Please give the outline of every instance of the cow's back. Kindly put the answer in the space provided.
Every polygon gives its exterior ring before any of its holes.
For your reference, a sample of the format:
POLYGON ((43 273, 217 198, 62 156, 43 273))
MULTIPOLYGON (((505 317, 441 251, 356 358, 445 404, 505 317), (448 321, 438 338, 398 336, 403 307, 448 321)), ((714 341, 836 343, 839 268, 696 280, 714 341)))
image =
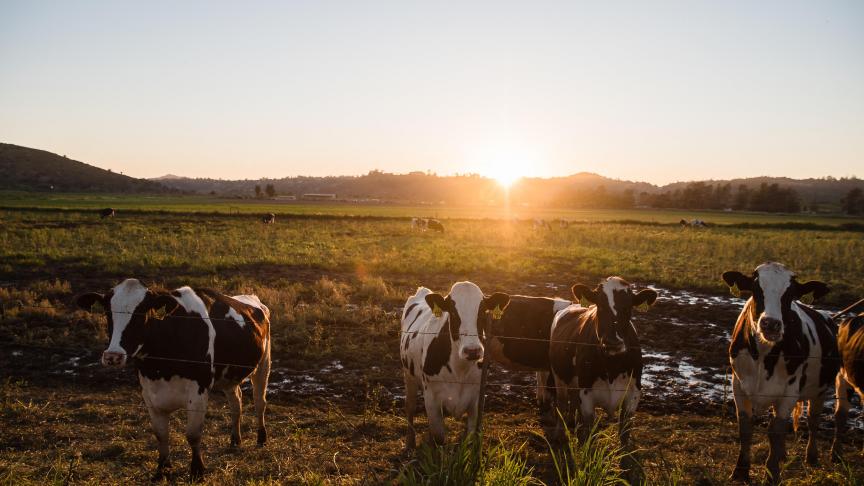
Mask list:
POLYGON ((487 349, 493 360, 511 369, 523 369, 544 371, 549 369, 549 342, 552 324, 556 313, 571 304, 569 301, 543 297, 511 296, 509 304, 501 319, 493 323, 490 336, 487 336, 487 349))
POLYGON ((270 333, 269 310, 255 295, 245 295, 229 297, 209 289, 199 289, 198 293, 211 299, 209 303, 210 318, 216 333, 214 344, 214 363, 216 378, 218 382, 232 386, 241 381, 255 370, 265 353, 270 333))

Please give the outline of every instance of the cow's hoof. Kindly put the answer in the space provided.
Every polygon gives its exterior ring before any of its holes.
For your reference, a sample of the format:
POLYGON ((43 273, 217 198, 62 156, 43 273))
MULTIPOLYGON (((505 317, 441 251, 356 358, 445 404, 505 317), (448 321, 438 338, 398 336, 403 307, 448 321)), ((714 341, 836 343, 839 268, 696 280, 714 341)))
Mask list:
POLYGON ((259 429, 257 433, 257 445, 259 446, 263 446, 266 444, 267 438, 267 433, 265 429, 259 429))
POLYGON ((197 463, 193 462, 190 468, 190 482, 199 482, 203 480, 205 473, 205 469, 202 463, 197 463))
POLYGON ((749 468, 742 468, 736 467, 733 472, 730 476, 730 481, 737 482, 742 482, 746 484, 750 484, 750 477, 749 468))

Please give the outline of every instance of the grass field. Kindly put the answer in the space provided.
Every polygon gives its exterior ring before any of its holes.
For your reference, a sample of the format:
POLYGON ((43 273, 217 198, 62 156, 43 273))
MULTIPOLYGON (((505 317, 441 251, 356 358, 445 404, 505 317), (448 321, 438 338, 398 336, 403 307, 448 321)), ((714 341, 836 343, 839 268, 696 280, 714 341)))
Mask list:
POLYGON ((587 210, 521 207, 463 206, 425 206, 348 203, 277 202, 272 200, 236 199, 219 198, 211 196, 188 196, 46 193, 0 191, 0 208, 88 209, 93 210, 110 207, 123 211, 140 212, 162 212, 238 214, 259 214, 270 212, 280 215, 309 216, 360 216, 393 218, 404 217, 433 217, 451 219, 563 219, 571 221, 602 222, 632 221, 665 224, 676 224, 682 219, 700 219, 715 224, 781 225, 790 223, 821 226, 864 225, 864 219, 839 215, 791 214, 777 214, 742 212, 637 209, 626 210, 596 209, 587 210))
MULTIPOLYGON (((748 270, 767 259, 783 261, 806 279, 821 278, 833 287, 826 302, 837 307, 864 295, 864 239, 862 233, 828 228, 851 220, 824 218, 803 221, 826 229, 791 229, 785 217, 760 215, 771 228, 723 226, 694 231, 671 225, 600 222, 630 219, 675 223, 683 215, 659 212, 595 212, 568 228, 537 231, 527 222, 502 221, 448 213, 445 234, 414 232, 404 217, 421 213, 422 208, 347 206, 287 206, 274 225, 266 226, 250 215, 229 215, 222 201, 155 198, 150 206, 137 196, 125 202, 130 210, 104 222, 85 208, 124 207, 119 196, 69 196, 53 201, 43 196, 0 201, 0 206, 39 207, 43 210, 0 209, 0 344, 0 484, 86 483, 121 484, 145 482, 155 466, 154 444, 132 370, 107 370, 94 365, 107 340, 104 318, 71 307, 75 293, 106 289, 129 275, 169 287, 187 284, 212 286, 231 293, 254 292, 273 310, 274 373, 271 380, 269 418, 272 442, 261 450, 247 444, 240 452, 227 450, 228 420, 225 399, 212 399, 205 440, 211 484, 367 484, 430 478, 421 461, 403 452, 402 391, 398 359, 398 311, 407 295, 421 284, 443 292, 457 279, 471 279, 486 291, 567 296, 569 285, 613 274, 664 289, 665 299, 635 321, 647 350, 698 366, 723 383, 727 334, 739 308, 718 280, 722 270, 748 270), (682 297, 696 291, 705 295, 698 305, 682 297)), ((708 401, 669 374, 656 376, 636 418, 637 456, 649 484, 723 484, 736 458, 734 412, 727 396, 708 401)), ((557 485, 558 479, 531 405, 530 376, 493 371, 492 382, 513 380, 514 386, 491 388, 484 443, 489 454, 480 477, 488 484, 511 484, 516 475, 557 485)), ((850 468, 829 465, 823 448, 821 468, 802 465, 803 437, 790 435, 789 484, 845 484, 864 475, 860 432, 847 448, 850 468)), ((187 458, 178 413, 172 421, 172 447, 178 481, 185 481, 187 458)), ((763 426, 754 434, 754 474, 759 478, 768 447, 763 426)), ((248 395, 243 428, 248 439, 254 433, 248 395)), ((241 213, 262 213, 268 205, 247 204, 241 213)), ((827 449, 831 428, 826 415, 823 443, 827 449)))

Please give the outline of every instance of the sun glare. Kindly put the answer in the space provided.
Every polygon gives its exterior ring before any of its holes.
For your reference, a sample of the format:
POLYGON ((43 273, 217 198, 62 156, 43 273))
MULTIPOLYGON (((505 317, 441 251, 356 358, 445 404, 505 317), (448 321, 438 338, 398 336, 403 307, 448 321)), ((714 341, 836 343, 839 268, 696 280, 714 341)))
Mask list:
POLYGON ((523 147, 504 144, 478 148, 471 154, 469 163, 481 174, 493 179, 505 189, 512 187, 516 182, 524 177, 531 177, 536 171, 541 160, 536 153, 523 147))

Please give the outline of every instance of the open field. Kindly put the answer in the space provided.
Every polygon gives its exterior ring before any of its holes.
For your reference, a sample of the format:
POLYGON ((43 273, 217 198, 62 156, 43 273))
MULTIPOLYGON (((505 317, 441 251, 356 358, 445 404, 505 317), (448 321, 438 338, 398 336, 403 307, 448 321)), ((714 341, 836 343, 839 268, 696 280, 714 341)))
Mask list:
POLYGON ((604 209, 569 209, 483 206, 395 205, 367 203, 350 204, 346 203, 296 201, 280 202, 264 199, 229 199, 210 196, 184 196, 56 193, 31 193, 0 190, 0 208, 79 209, 92 210, 110 207, 127 212, 164 212, 235 214, 259 214, 270 212, 280 215, 311 216, 424 217, 455 219, 563 219, 571 221, 602 222, 620 222, 635 221, 648 223, 673 224, 683 219, 701 219, 713 224, 734 225, 770 225, 797 224, 821 226, 860 225, 864 225, 864 219, 840 215, 806 214, 779 214, 740 212, 639 209, 624 210, 604 209))
MULTIPOLYGON (((210 483, 353 484, 391 482, 411 468, 411 458, 403 452, 402 390, 398 357, 399 311, 406 296, 421 284, 444 292, 454 280, 471 279, 487 291, 568 297, 568 286, 613 274, 659 289, 661 298, 649 313, 635 316, 646 356, 645 392, 633 433, 649 484, 723 484, 735 460, 737 430, 726 386, 726 345, 741 301, 730 297, 718 277, 728 269, 748 270, 767 259, 783 261, 806 279, 823 279, 834 289, 823 304, 833 309, 864 295, 864 239, 859 231, 783 229, 783 218, 771 216, 774 228, 718 227, 695 231, 664 225, 587 222, 537 232, 529 223, 451 218, 444 234, 413 232, 404 216, 424 213, 396 207, 326 206, 332 217, 284 216, 267 227, 251 216, 191 213, 221 211, 222 205, 187 208, 178 203, 167 214, 130 212, 102 222, 90 211, 0 210, 0 300, 4 305, 0 333, 0 483, 65 482, 124 484, 145 482, 155 466, 154 444, 132 370, 107 370, 95 365, 106 340, 105 318, 72 308, 75 293, 106 289, 129 275, 169 287, 185 284, 213 286, 230 293, 256 293, 273 310, 273 367, 268 418, 272 441, 262 450, 248 444, 239 452, 228 450, 228 408, 221 396, 212 399, 204 447, 210 483), (394 210, 377 218, 334 217, 347 208, 394 210)), ((554 484, 554 470, 532 406, 531 375, 492 368, 484 440, 490 448, 500 442, 526 461, 533 477, 554 484)), ((823 419, 821 468, 801 465, 805 433, 789 434, 790 459, 785 477, 793 484, 846 484, 851 477, 864 475, 861 431, 855 431, 846 450, 851 470, 828 464, 827 447, 833 428, 826 413, 823 419)), ((187 456, 178 413, 173 420, 172 447, 177 480, 185 481, 187 456)), ((754 475, 768 452, 764 425, 754 434, 754 475)), ((84 202, 72 198, 68 209, 123 205, 94 197, 84 202)), ((247 396, 243 433, 252 438, 253 422, 247 396)), ((675 223, 682 215, 657 212, 658 221, 675 223)), ((244 205, 244 212, 263 213, 265 206, 244 205)), ((832 218, 808 222, 835 226, 832 218)), ((30 200, 25 206, 50 206, 30 200)))

